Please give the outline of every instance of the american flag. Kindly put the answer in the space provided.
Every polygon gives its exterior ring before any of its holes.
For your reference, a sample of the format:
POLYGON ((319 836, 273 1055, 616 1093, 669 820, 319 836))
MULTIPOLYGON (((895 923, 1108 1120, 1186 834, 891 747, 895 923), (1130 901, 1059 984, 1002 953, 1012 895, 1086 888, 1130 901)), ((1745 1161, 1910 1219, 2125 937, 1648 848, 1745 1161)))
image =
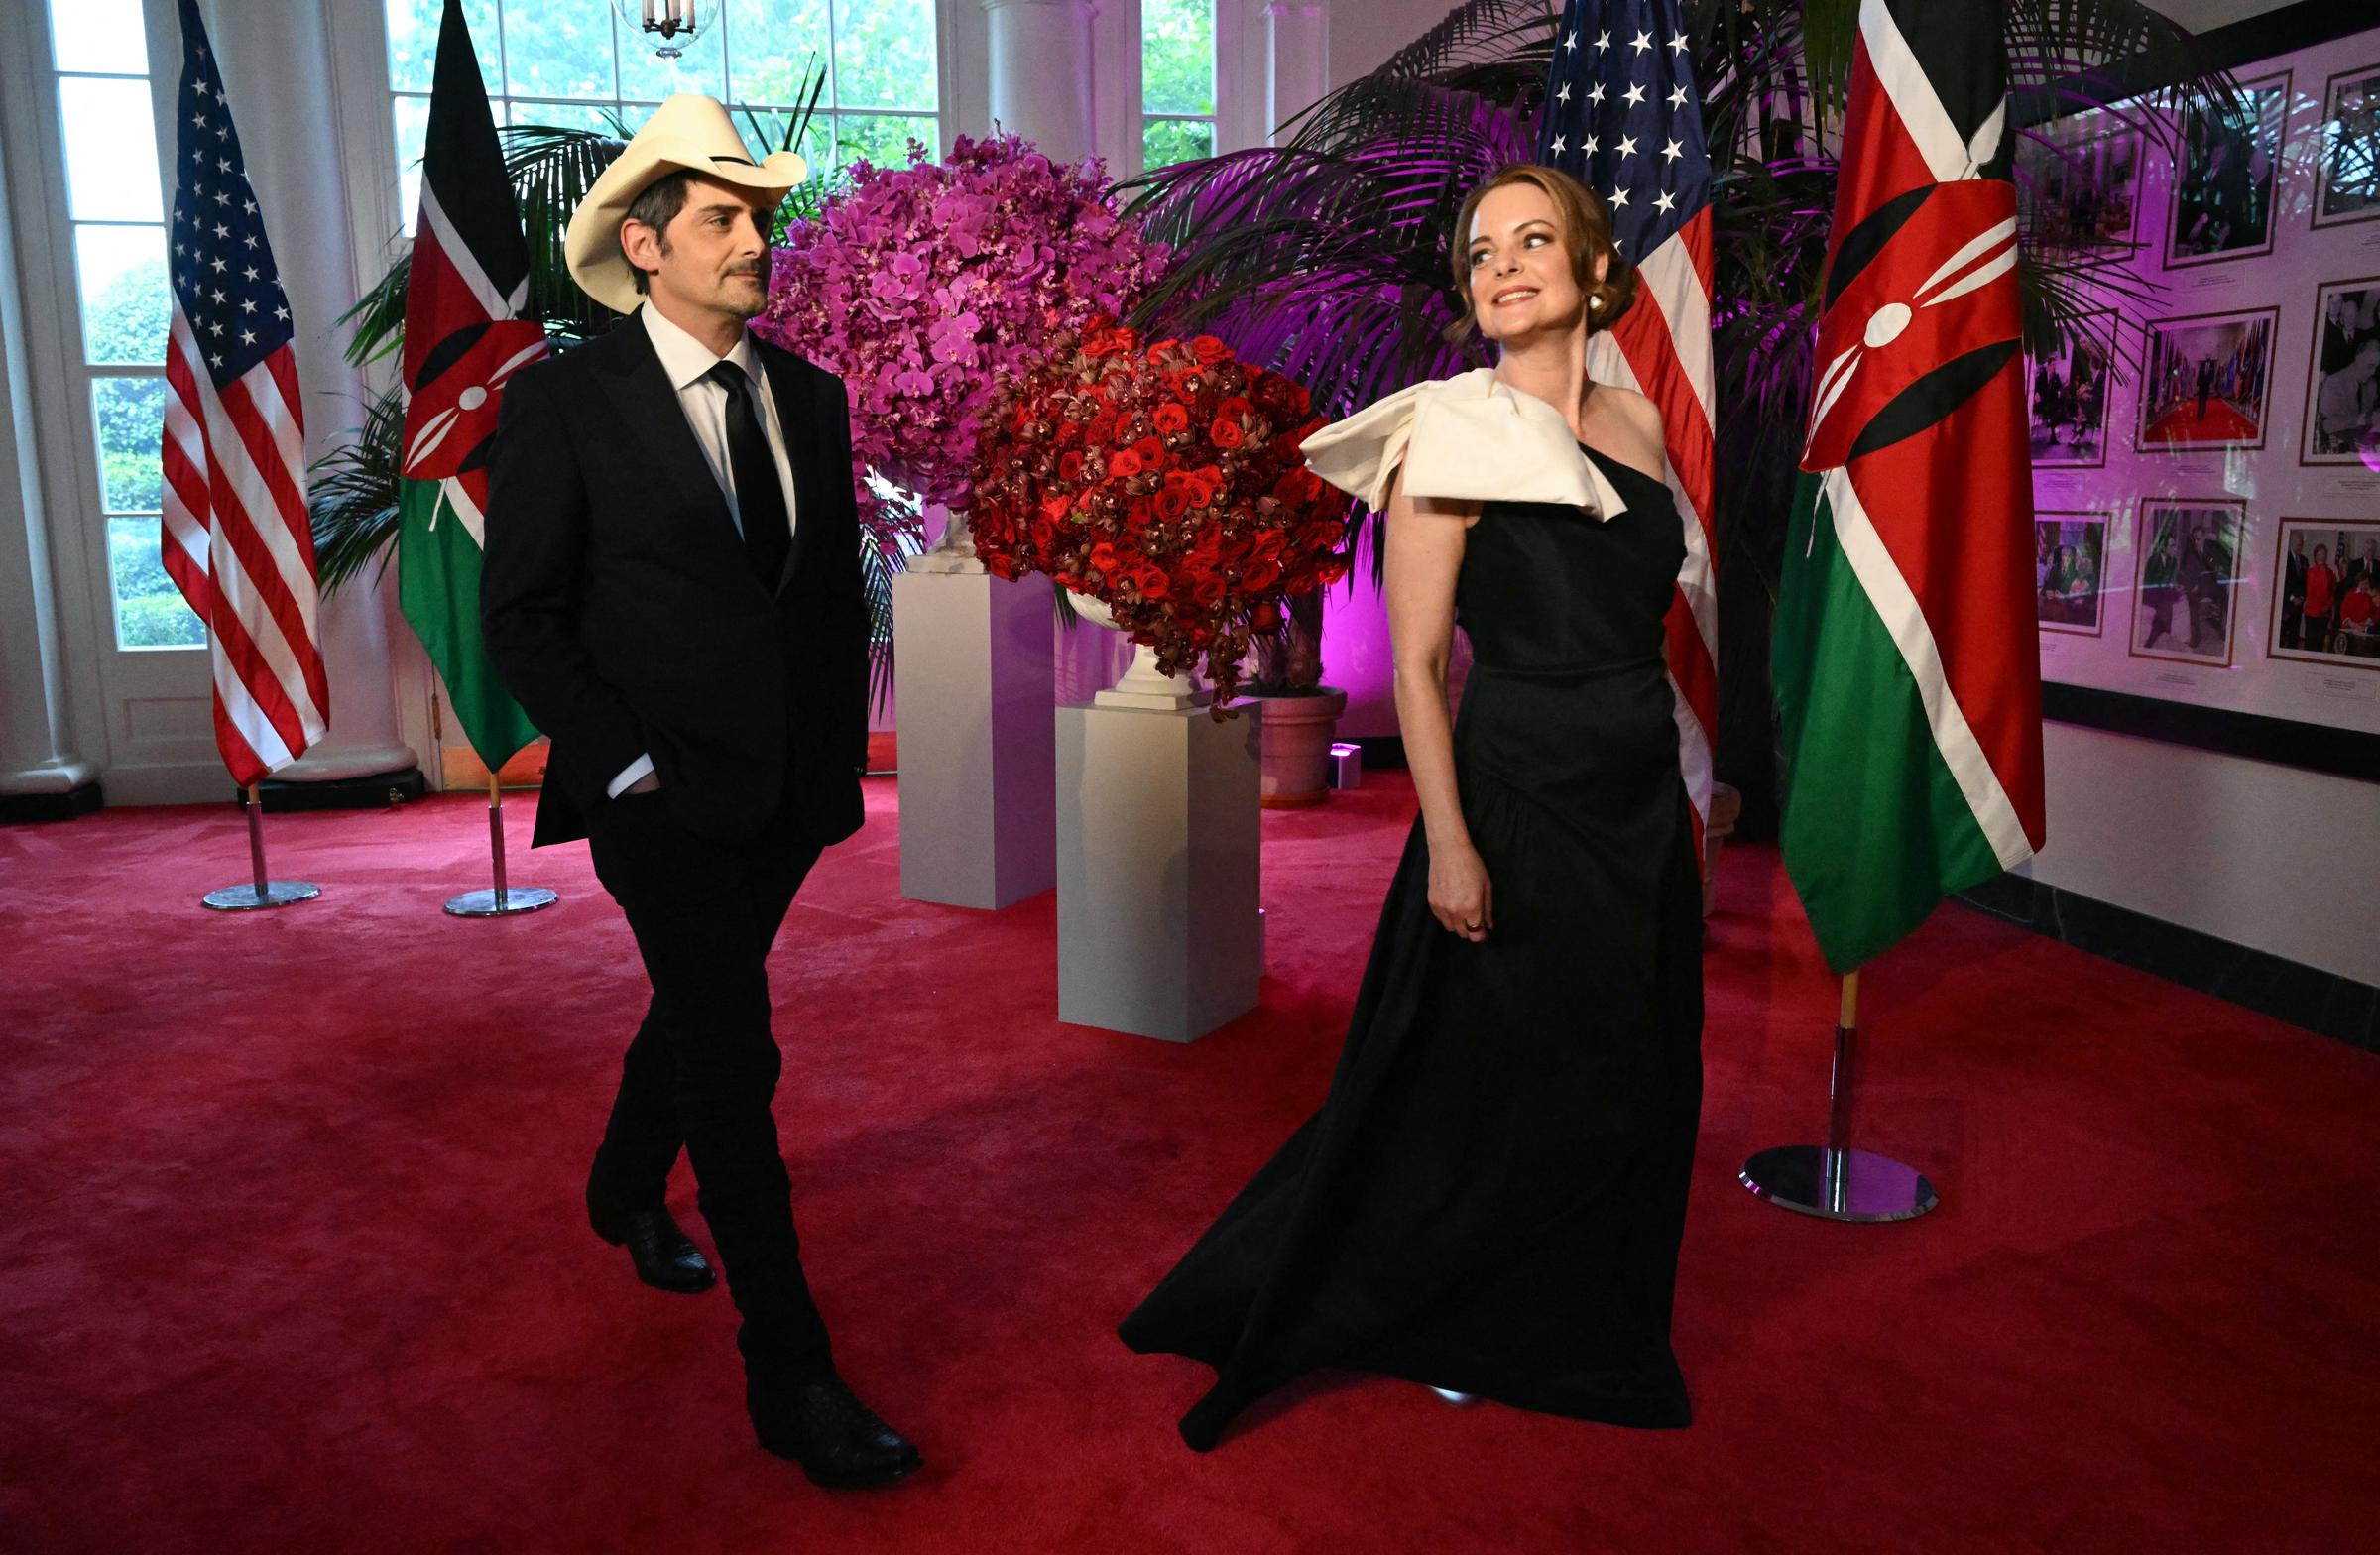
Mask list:
POLYGON ((1638 389, 1659 406, 1665 430, 1671 484, 1684 525, 1687 554, 1667 618, 1667 658, 1676 698, 1682 770, 1698 815, 1707 821, 1713 782, 1712 737, 1717 715, 1717 617, 1712 536, 1713 484, 1712 251, 1709 161, 1692 67, 1692 45, 1675 0, 1568 0, 1555 40, 1538 159, 1575 176, 1597 192, 1610 211, 1617 254, 1640 271, 1638 299, 1615 326, 1593 337, 1586 367, 1591 380, 1638 389))
POLYGON ((316 634, 317 581, 305 493, 303 434, 291 317, 195 0, 178 0, 184 55, 178 98, 171 269, 173 296, 164 436, 163 564, 209 633, 217 745, 236 782, 247 785, 294 760, 324 732, 329 696, 316 634))

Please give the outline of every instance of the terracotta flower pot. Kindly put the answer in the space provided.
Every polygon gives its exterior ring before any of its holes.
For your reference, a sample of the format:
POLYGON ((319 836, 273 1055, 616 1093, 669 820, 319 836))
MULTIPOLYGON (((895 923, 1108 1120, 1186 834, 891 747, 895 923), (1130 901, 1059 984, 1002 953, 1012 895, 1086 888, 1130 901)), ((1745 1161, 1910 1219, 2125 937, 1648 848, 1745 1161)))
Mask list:
POLYGON ((1338 717, 1346 710, 1348 692, 1326 686, 1304 695, 1247 697, 1243 700, 1262 704, 1262 720, 1259 739, 1261 805, 1270 808, 1306 807, 1327 802, 1330 751, 1338 717))

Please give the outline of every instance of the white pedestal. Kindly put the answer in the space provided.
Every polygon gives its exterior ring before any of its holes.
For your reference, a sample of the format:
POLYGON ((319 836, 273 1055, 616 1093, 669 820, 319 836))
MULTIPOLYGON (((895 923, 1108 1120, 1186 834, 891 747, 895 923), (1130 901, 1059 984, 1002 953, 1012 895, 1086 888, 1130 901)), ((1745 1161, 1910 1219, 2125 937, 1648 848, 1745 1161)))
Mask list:
POLYGON ((901 893, 910 899, 989 909, 1003 907, 1054 885, 1054 740, 1050 717, 1052 670, 1050 591, 1045 578, 1005 581, 978 570, 908 571, 893 578, 901 893))
POLYGON ((1252 711, 1218 725, 1201 705, 1174 712, 1080 704, 1057 708, 1059 1016, 1062 1020, 1179 1042, 1193 1041, 1255 1006, 1262 966, 1263 932, 1258 906, 1260 864, 1258 718, 1252 711))

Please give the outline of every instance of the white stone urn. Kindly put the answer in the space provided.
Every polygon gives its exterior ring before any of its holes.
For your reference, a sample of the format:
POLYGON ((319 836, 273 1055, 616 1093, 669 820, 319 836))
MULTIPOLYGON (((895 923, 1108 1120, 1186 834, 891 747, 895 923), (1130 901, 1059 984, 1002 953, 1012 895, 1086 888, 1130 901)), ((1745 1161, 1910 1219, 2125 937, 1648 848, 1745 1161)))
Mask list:
MULTIPOLYGON (((1184 677, 1166 674, 1159 668, 1157 652, 1147 645, 1135 644, 1133 658, 1115 687, 1096 693, 1093 705, 1160 711, 1178 711, 1205 704, 1209 699, 1184 677)), ((1105 603, 1069 589, 1067 596, 1076 614, 1089 624, 1115 631, 1115 619, 1105 603)))
POLYGON ((924 516, 929 522, 936 517, 944 519, 944 527, 936 544, 906 559, 904 571, 920 573, 971 575, 985 574, 989 568, 976 556, 968 515, 963 512, 952 512, 938 504, 928 504, 924 516))

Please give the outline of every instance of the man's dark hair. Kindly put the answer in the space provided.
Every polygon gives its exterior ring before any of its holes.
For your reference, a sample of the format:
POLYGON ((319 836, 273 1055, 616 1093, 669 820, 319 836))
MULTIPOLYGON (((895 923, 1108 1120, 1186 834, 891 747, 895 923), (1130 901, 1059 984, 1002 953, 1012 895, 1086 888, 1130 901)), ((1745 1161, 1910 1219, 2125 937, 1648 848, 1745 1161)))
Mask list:
MULTIPOLYGON (((696 176, 693 170, 681 169, 655 180, 639 193, 629 206, 623 221, 623 236, 626 221, 636 221, 654 229, 664 255, 670 250, 665 229, 682 210, 688 197, 688 191, 696 176)), ((634 284, 640 296, 648 293, 649 275, 631 259, 630 264, 634 284)))

